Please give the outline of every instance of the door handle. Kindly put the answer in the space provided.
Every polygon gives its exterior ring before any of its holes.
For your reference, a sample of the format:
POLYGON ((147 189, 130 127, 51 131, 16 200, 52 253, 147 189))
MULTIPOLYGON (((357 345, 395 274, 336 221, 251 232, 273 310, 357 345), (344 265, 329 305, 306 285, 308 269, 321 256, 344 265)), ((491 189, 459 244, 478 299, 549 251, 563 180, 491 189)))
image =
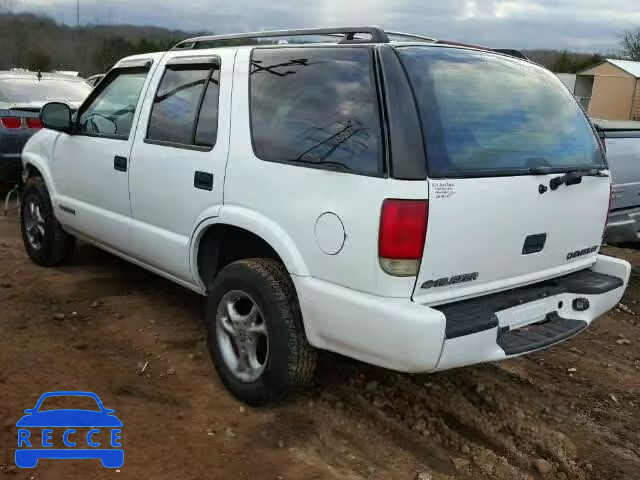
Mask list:
POLYGON ((114 169, 118 171, 125 172, 127 171, 127 158, 125 157, 119 156, 115 156, 114 159, 114 169))
POLYGON ((212 191, 213 190, 214 176, 212 173, 204 172, 200 171, 196 171, 194 175, 194 187, 197 189, 212 191))

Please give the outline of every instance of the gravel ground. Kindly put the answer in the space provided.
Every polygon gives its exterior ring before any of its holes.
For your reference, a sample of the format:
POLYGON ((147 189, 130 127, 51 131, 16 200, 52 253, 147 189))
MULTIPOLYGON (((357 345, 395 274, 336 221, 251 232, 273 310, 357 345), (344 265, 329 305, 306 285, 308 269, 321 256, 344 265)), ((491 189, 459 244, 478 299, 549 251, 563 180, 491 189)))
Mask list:
MULTIPOLYGON (((498 364, 485 365, 432 375, 408 376, 372 367, 330 354, 322 354, 317 387, 284 405, 254 410, 234 400, 220 383, 206 353, 202 320, 203 300, 196 295, 89 246, 81 245, 73 265, 49 271, 30 264, 22 246, 16 213, 0 220, 0 479, 136 478, 171 479, 219 478, 232 479, 485 479, 607 479, 640 479, 640 314, 640 275, 635 275, 620 307, 598 321, 587 333, 548 351, 498 364), (103 469, 97 460, 43 460, 32 470, 16 469, 12 462, 18 438, 15 424, 25 408, 32 408, 42 392, 65 389, 94 391, 123 422, 124 466, 118 471, 103 469)), ((606 252, 640 265, 640 255, 636 250, 607 247, 606 252)))

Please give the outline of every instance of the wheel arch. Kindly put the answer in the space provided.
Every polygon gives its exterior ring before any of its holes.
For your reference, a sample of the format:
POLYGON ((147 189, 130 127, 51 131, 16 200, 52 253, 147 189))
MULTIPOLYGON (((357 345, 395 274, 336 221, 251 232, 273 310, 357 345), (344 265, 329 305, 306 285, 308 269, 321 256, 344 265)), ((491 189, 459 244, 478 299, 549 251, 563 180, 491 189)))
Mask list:
POLYGON ((290 274, 304 276, 308 275, 307 266, 293 239, 274 221, 258 213, 245 208, 224 206, 220 211, 218 216, 209 218, 200 222, 192 237, 190 251, 190 261, 192 270, 200 287, 205 292, 208 288, 208 283, 219 270, 231 261, 258 256, 278 259, 290 274), (222 253, 224 261, 218 262, 222 253), (232 252, 222 251, 231 247, 232 252))
POLYGON ((45 159, 37 155, 25 152, 23 155, 23 171, 27 175, 23 176, 23 181, 25 181, 29 178, 39 177, 43 179, 51 197, 53 197, 56 193, 55 188, 50 170, 45 159))

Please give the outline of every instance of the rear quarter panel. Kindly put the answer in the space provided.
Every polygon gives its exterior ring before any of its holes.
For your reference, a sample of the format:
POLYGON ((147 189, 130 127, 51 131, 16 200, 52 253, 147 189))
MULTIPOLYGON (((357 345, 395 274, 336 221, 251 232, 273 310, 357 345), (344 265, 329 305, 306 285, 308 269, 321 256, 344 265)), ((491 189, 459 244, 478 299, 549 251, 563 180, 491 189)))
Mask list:
POLYGON ((254 153, 251 140, 248 90, 250 49, 240 49, 237 56, 234 87, 232 114, 233 124, 229 156, 225 180, 224 205, 220 217, 225 218, 225 209, 237 212, 251 211, 251 217, 262 218, 259 222, 247 218, 247 225, 255 224, 261 228, 271 228, 273 238, 287 236, 281 243, 297 250, 295 255, 278 252, 282 257, 299 258, 305 262, 285 265, 292 274, 309 276, 344 287, 380 296, 410 298, 415 282, 415 277, 401 278, 389 276, 381 270, 378 260, 378 234, 382 202, 386 198, 425 199, 427 195, 427 182, 412 182, 350 174, 260 160, 254 153), (344 230, 344 244, 338 253, 326 254, 319 246, 316 224, 324 213, 332 213, 339 218, 344 230))

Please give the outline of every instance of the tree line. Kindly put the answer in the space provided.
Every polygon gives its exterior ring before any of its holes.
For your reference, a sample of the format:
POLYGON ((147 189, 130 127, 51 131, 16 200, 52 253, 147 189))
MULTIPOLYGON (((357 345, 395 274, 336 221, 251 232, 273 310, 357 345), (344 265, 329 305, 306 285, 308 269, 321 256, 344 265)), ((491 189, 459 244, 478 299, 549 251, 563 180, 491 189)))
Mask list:
MULTIPOLYGON (((163 28, 126 25, 109 26, 103 25, 92 25, 73 27, 59 23, 47 16, 19 13, 10 13, 11 9, 1 2, 10 2, 14 0, 0 0, 0 71, 12 68, 25 68, 42 71, 61 70, 77 71, 86 76, 107 71, 116 62, 127 55, 167 50, 180 41, 197 34, 163 28)), ((601 63, 604 59, 603 55, 577 53, 566 50, 530 50, 525 52, 531 59, 557 73, 575 73, 601 63)), ((624 32, 620 38, 620 52, 609 56, 640 61, 640 30, 624 32)))
POLYGON ((572 52, 565 50, 530 50, 524 52, 530 59, 556 73, 576 73, 604 62, 604 57, 599 54, 587 54, 572 52))
POLYGON ((5 13, 0 15, 0 70, 15 68, 25 68, 42 71, 61 70, 77 71, 86 76, 107 71, 115 62, 128 55, 167 50, 177 43, 193 34, 176 30, 174 31, 162 28, 130 26, 106 26, 98 25, 75 27, 59 24, 49 17, 39 15, 5 13))
MULTIPOLYGON (((560 51, 554 50, 532 50, 525 53, 533 60, 543 65, 552 71, 558 73, 576 73, 601 63, 606 59, 603 55, 597 53, 591 54, 576 53, 565 50, 560 51)), ((608 54, 607 58, 613 58, 640 61, 640 30, 632 30, 621 33, 619 39, 619 51, 608 54)))

